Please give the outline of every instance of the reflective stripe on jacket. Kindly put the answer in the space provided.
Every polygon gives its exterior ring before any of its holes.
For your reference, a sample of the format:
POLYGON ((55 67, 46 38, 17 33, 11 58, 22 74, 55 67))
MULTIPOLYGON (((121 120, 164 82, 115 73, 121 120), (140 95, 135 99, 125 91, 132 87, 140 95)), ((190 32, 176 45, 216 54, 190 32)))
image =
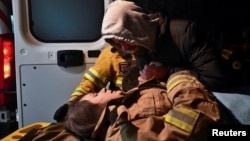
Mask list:
MULTIPOLYGON (((72 93, 70 97, 70 101, 74 99, 74 98, 83 94, 85 94, 93 90, 97 92, 102 88, 107 86, 108 82, 111 82, 115 84, 117 88, 121 89, 122 81, 123 77, 127 70, 129 65, 128 60, 124 59, 116 50, 116 52, 112 52, 112 47, 108 45, 101 53, 97 59, 94 65, 90 68, 84 73, 83 78, 80 83, 75 89, 73 93, 72 93)), ((135 61, 135 59, 132 55, 132 61, 135 61)))
MULTIPOLYGON (((150 140, 161 141, 171 141, 175 140, 180 141, 207 141, 207 126, 212 123, 217 123, 220 119, 220 113, 217 102, 211 93, 207 91, 203 85, 193 76, 187 71, 182 71, 172 75, 169 79, 167 86, 174 86, 167 92, 161 88, 151 86, 143 89, 140 85, 135 92, 134 95, 139 95, 138 99, 132 96, 127 99, 131 101, 130 105, 127 103, 123 103, 126 105, 119 105, 115 113, 118 114, 116 120, 111 120, 111 124, 107 132, 105 140, 110 141, 116 140, 117 141, 146 141, 150 140), (140 93, 138 90, 139 87, 140 93)), ((110 117, 114 117, 112 116, 112 112, 110 117)))

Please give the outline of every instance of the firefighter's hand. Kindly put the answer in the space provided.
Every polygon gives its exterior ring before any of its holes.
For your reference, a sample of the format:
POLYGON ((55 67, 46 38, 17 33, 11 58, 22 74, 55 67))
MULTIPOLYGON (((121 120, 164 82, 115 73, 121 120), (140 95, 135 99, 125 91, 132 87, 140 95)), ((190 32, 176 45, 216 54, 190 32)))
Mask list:
POLYGON ((60 122, 64 121, 65 116, 67 115, 68 109, 68 104, 67 103, 58 108, 54 114, 53 119, 54 117, 54 120, 58 121, 56 122, 60 122))
POLYGON ((166 78, 167 72, 167 67, 158 62, 152 62, 148 65, 145 65, 143 69, 143 70, 140 71, 140 76, 138 77, 138 81, 141 83, 146 80, 148 80, 152 78, 153 77, 158 80, 164 80, 166 78))

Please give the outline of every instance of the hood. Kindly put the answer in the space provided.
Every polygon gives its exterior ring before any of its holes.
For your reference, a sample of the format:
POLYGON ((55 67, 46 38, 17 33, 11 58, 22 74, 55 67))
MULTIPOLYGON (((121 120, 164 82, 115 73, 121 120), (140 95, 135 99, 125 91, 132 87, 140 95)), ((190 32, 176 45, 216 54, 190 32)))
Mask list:
POLYGON ((109 5, 104 16, 102 26, 102 34, 105 40, 110 44, 115 47, 120 46, 120 45, 113 42, 112 39, 116 39, 125 41, 145 48, 150 52, 154 50, 155 43, 159 30, 161 30, 160 25, 161 22, 162 24, 163 19, 162 15, 159 13, 148 14, 144 13, 143 9, 135 4, 134 2, 125 1, 121 0, 117 0, 115 1, 109 5))

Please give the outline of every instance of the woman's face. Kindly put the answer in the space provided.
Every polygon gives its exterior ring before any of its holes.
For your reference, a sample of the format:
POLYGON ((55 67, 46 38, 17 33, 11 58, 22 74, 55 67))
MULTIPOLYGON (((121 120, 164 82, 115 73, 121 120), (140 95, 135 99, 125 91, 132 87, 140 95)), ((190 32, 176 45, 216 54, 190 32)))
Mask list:
POLYGON ((84 96, 79 100, 81 101, 86 100, 94 104, 105 105, 110 101, 113 100, 118 99, 124 96, 122 92, 123 91, 115 91, 107 90, 104 88, 97 93, 90 93, 84 96))

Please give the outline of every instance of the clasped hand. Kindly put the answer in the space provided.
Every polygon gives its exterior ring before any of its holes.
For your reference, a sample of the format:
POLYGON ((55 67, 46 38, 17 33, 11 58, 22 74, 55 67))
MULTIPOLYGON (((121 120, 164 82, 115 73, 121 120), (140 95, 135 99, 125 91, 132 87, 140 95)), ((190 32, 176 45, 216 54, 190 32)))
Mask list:
POLYGON ((163 65, 159 62, 150 62, 150 64, 149 65, 145 65, 143 69, 143 70, 140 71, 140 76, 138 78, 139 83, 143 83, 143 82, 152 78, 153 77, 158 80, 164 80, 166 78, 167 72, 167 67, 163 65))

